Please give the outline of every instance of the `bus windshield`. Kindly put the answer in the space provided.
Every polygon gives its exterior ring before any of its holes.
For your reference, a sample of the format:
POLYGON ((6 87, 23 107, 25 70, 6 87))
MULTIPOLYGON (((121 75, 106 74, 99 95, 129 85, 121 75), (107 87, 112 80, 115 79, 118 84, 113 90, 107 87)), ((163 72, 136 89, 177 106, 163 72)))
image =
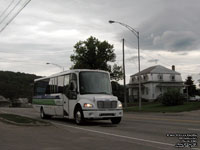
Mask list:
POLYGON ((80 72, 79 78, 80 80, 80 94, 112 94, 111 85, 109 78, 109 74, 108 73, 100 72, 92 72, 86 71, 84 72, 80 72))

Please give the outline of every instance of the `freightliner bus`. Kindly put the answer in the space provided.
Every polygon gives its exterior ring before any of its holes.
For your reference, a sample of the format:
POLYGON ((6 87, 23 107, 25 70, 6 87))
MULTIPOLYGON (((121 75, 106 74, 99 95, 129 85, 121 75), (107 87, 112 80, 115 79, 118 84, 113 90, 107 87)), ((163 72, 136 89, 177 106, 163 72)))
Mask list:
POLYGON ((87 119, 110 119, 113 124, 119 124, 123 115, 122 103, 116 97, 112 95, 112 91, 109 73, 105 71, 99 70, 92 70, 80 69, 78 70, 72 70, 66 71, 59 73, 46 77, 41 78, 34 80, 34 95, 32 101, 33 107, 39 112, 42 119, 48 118, 53 116, 57 116, 71 119, 75 119, 76 124, 81 124, 87 119))

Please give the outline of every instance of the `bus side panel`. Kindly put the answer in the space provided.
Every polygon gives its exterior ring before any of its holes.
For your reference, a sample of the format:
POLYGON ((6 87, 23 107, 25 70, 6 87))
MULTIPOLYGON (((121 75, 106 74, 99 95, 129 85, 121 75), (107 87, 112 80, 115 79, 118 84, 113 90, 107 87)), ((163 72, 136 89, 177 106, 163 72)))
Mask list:
POLYGON ((44 105, 43 108, 46 115, 56 115, 55 110, 55 106, 51 105, 44 105))
POLYGON ((63 116, 63 99, 61 98, 57 99, 33 99, 33 106, 36 111, 40 112, 40 109, 43 108, 45 114, 48 115, 56 115, 63 116))
POLYGON ((63 118, 64 114, 63 106, 55 106, 55 114, 58 116, 62 116, 63 118))

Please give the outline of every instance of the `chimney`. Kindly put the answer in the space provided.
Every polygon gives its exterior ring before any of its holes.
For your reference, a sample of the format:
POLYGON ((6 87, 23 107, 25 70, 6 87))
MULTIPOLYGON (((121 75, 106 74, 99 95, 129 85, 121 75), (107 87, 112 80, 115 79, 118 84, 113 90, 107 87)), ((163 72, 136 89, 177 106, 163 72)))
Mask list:
POLYGON ((172 65, 172 70, 175 71, 175 65, 172 65))

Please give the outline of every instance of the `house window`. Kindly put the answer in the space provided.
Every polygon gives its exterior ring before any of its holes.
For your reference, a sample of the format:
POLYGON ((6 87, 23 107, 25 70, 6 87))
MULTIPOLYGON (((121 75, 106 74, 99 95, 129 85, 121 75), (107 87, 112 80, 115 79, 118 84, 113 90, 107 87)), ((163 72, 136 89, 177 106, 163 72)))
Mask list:
POLYGON ((163 75, 161 74, 158 75, 158 80, 163 80, 163 75))
POLYGON ((171 75, 171 80, 174 81, 175 79, 175 75, 171 75))
POLYGON ((146 90, 142 89, 142 95, 144 95, 144 91, 146 90))
POLYGON ((144 75, 143 77, 144 81, 147 81, 148 79, 148 75, 144 75))
POLYGON ((146 88, 146 95, 150 94, 149 93, 149 90, 147 86, 146 88))

